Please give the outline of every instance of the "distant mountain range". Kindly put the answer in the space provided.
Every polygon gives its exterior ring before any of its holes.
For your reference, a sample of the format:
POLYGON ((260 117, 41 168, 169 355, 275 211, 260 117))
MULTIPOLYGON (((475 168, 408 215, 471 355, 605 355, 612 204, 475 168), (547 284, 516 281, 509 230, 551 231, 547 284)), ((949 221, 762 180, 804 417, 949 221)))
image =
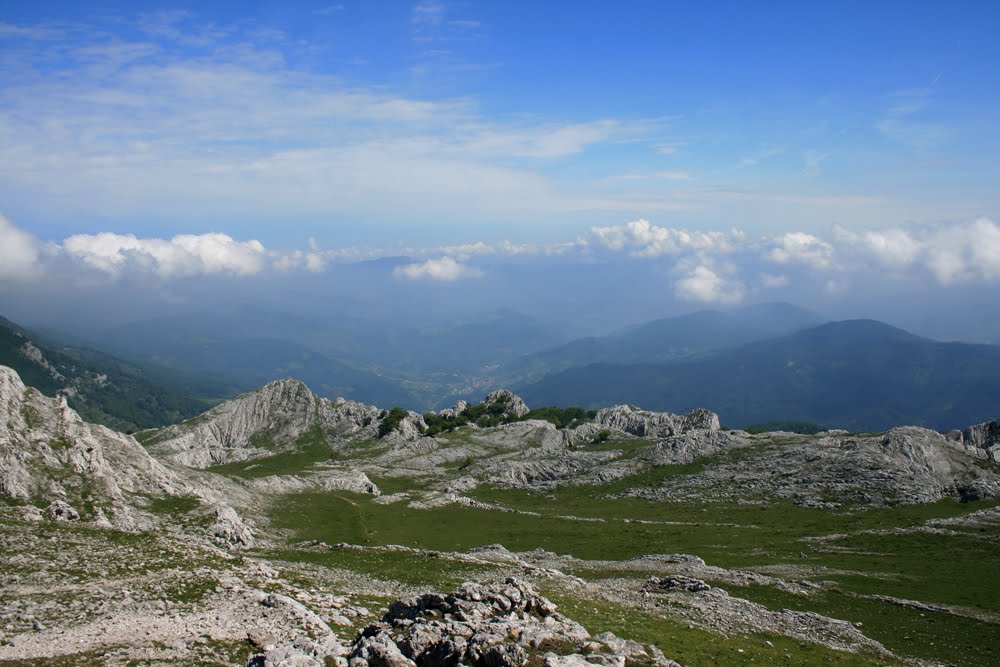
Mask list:
POLYGON ((754 342, 684 360, 661 363, 618 364, 598 363, 566 370, 514 389, 530 405, 577 405, 592 408, 628 402, 657 410, 684 411, 705 406, 717 412, 725 425, 733 427, 778 420, 815 422, 856 431, 881 430, 897 424, 921 425, 937 429, 948 429, 989 419, 1000 413, 1000 346, 935 342, 873 320, 855 320, 825 324, 780 337, 754 342))
POLYGON ((401 405, 421 412, 462 398, 477 401, 494 388, 513 388, 533 407, 550 406, 596 408, 625 403, 678 413, 702 406, 718 413, 726 426, 743 427, 765 422, 806 422, 864 432, 906 423, 944 430, 994 418, 1000 411, 1000 346, 935 342, 873 320, 859 320, 821 324, 818 314, 781 302, 727 311, 703 311, 628 327, 605 337, 588 337, 552 347, 553 336, 528 316, 501 312, 435 329, 395 327, 348 318, 327 331, 328 313, 296 318, 245 309, 140 322, 111 330, 91 345, 56 343, 53 335, 39 336, 0 319, 0 362, 16 369, 29 383, 50 394, 62 393, 85 418, 123 430, 160 426, 197 414, 216 401, 285 377, 301 379, 318 394, 384 406, 401 405))
POLYGON ((679 360, 710 351, 728 348, 753 341, 762 340, 794 332, 821 323, 823 318, 809 310, 786 303, 763 303, 728 311, 706 310, 675 317, 659 319, 626 328, 607 336, 583 338, 527 355, 507 365, 504 369, 505 376, 518 382, 540 378, 544 375, 569 368, 597 363, 628 364, 679 360))
POLYGON ((88 420, 122 431, 163 426, 201 413, 215 403, 238 392, 236 386, 208 378, 125 361, 89 348, 60 345, 30 332, 0 316, 0 363, 16 370, 25 382, 50 396, 61 395, 66 397, 68 404, 88 420))

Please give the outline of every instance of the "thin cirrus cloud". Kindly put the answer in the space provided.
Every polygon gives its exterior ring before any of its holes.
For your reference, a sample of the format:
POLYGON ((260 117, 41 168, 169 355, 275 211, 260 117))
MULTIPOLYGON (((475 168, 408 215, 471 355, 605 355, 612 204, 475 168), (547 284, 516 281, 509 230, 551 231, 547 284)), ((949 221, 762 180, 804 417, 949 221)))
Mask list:
MULTIPOLYGON (((657 124, 603 118, 567 121, 525 116, 488 117, 477 110, 474 100, 462 97, 422 99, 363 82, 349 82, 333 74, 288 66, 288 54, 296 47, 278 35, 266 40, 236 25, 201 31, 190 14, 174 13, 143 18, 138 39, 109 39, 105 31, 80 26, 61 38, 55 56, 49 39, 25 39, 11 46, 6 57, 19 65, 0 74, 0 105, 4 110, 5 140, 0 143, 0 195, 55 213, 121 218, 159 209, 196 217, 328 215, 332 212, 399 218, 400 212, 440 215, 463 209, 465 216, 492 220, 527 210, 574 210, 571 196, 560 193, 542 167, 577 156, 597 145, 656 134, 657 124), (46 76, 21 76, 21 72, 46 72, 46 76)), ((439 3, 422 3, 419 15, 432 24, 443 10, 439 3)), ((36 35, 26 27, 8 26, 7 33, 36 35)))

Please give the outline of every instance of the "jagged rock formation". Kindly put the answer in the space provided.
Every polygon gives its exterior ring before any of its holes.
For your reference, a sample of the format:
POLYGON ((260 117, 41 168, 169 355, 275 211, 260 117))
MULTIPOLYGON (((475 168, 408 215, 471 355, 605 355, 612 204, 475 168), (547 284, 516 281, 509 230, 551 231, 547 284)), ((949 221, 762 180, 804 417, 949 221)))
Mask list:
POLYGON ((0 365, 0 494, 18 502, 48 508, 48 516, 54 520, 67 521, 85 520, 129 530, 149 525, 151 518, 138 508, 138 496, 157 497, 188 494, 192 490, 178 475, 151 457, 133 438, 100 426, 84 422, 66 403, 65 398, 49 398, 32 388, 25 387, 16 372, 0 365))
POLYGON ((469 406, 467 402, 463 400, 458 400, 452 408, 443 409, 437 414, 444 418, 450 418, 452 419, 464 413, 469 406))
POLYGON ((420 438, 427 429, 427 425, 422 415, 412 411, 406 411, 401 417, 396 418, 391 411, 382 411, 379 416, 381 422, 379 430, 380 437, 395 442, 405 442, 420 438))
POLYGON ((130 531, 154 529, 162 520, 150 507, 158 501, 171 505, 171 499, 191 498, 205 512, 215 514, 216 522, 207 531, 229 547, 252 546, 254 533, 229 503, 246 503, 247 493, 232 482, 216 477, 205 477, 183 468, 174 468, 155 459, 134 438, 99 425, 87 423, 67 405, 64 397, 50 398, 23 384, 14 370, 0 365, 0 494, 20 505, 21 516, 32 521, 84 522, 101 527, 130 531))
POLYGON ((994 462, 1000 462, 1000 419, 971 426, 957 433, 959 439, 967 449, 975 453, 980 453, 994 462))
POLYGON ((507 390, 496 390, 488 395, 482 402, 490 413, 496 413, 506 418, 519 418, 524 416, 530 411, 528 407, 520 397, 507 390))
POLYGON ((316 428, 329 443, 352 437, 374 437, 380 415, 378 408, 342 399, 332 401, 315 396, 302 382, 295 380, 280 380, 221 404, 196 418, 156 432, 144 441, 150 452, 161 458, 192 467, 203 468, 218 464, 264 457, 295 449, 297 441, 316 428))
POLYGON ((353 667, 415 667, 419 665, 474 665, 480 667, 524 667, 532 655, 541 658, 548 666, 621 665, 632 663, 669 667, 679 664, 666 658, 656 646, 620 639, 609 632, 593 637, 579 624, 558 613, 554 604, 536 593, 528 583, 513 578, 488 585, 466 583, 447 595, 432 593, 394 601, 380 621, 365 626, 348 649, 328 640, 322 643, 305 641, 273 648, 250 659, 247 667, 264 667, 282 665, 320 665, 324 662, 353 667))
POLYGON ((720 426, 718 415, 708 410, 698 409, 684 415, 677 415, 648 411, 628 405, 621 405, 599 411, 595 422, 601 426, 637 436, 659 438, 678 435, 694 430, 718 430, 720 426))
POLYGON ((1000 497, 1000 467, 983 466, 959 444, 937 432, 917 427, 898 427, 883 435, 863 436, 842 435, 819 437, 767 434, 752 436, 740 431, 728 433, 693 432, 661 441, 650 450, 650 464, 689 463, 705 456, 713 456, 700 471, 675 477, 655 490, 636 490, 628 493, 656 499, 791 499, 807 506, 838 505, 845 501, 876 505, 931 502, 948 497, 970 499, 1000 497))

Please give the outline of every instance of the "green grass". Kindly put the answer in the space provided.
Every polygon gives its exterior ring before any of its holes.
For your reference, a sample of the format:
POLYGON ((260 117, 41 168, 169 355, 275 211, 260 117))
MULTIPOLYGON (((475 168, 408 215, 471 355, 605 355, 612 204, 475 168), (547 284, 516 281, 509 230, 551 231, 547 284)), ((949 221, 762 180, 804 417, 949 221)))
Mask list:
POLYGON ((828 616, 860 623, 863 632, 899 655, 914 655, 948 664, 960 664, 972 667, 990 667, 1000 661, 1000 630, 996 625, 939 612, 925 611, 858 597, 836 589, 809 596, 799 596, 770 587, 756 585, 746 588, 726 587, 732 595, 758 602, 775 611, 785 608, 804 611, 813 611, 828 616))
MULTIPOLYGON (((210 467, 209 471, 234 477, 249 478, 257 478, 275 475, 287 475, 305 472, 316 463, 331 460, 332 453, 322 429, 318 426, 314 426, 300 435, 294 442, 293 449, 262 458, 223 464, 210 467)), ((252 444, 270 449, 273 445, 266 436, 261 436, 261 440, 252 444)))
POLYGON ((784 665, 893 665, 898 663, 873 654, 856 654, 834 650, 812 643, 795 640, 784 636, 759 633, 726 637, 648 612, 623 607, 608 601, 597 599, 580 600, 552 586, 542 586, 541 592, 559 605, 559 611, 579 622, 593 634, 609 631, 619 636, 659 646, 666 656, 683 664, 695 666, 784 665))
MULTIPOLYGON (((833 581, 838 591, 807 599, 795 596, 767 599, 771 589, 750 590, 747 595, 769 605, 810 610, 872 626, 872 636, 908 658, 930 659, 957 664, 990 664, 989 658, 1000 649, 999 626, 937 613, 930 623, 916 611, 857 596, 876 594, 1000 613, 1000 580, 995 576, 1000 558, 1000 535, 995 525, 985 525, 968 534, 948 535, 891 530, 921 526, 930 519, 959 516, 999 504, 995 501, 967 503, 946 500, 935 503, 839 512, 779 502, 752 505, 723 502, 651 502, 637 497, 608 497, 627 488, 668 483, 671 476, 689 474, 705 462, 682 466, 664 466, 599 487, 566 486, 544 493, 484 487, 472 493, 476 498, 539 514, 535 516, 454 505, 416 511, 400 503, 386 506, 373 503, 371 497, 349 493, 302 493, 284 497, 272 510, 271 519, 295 538, 374 545, 401 544, 429 550, 459 551, 497 542, 516 552, 539 548, 592 560, 622 560, 651 553, 686 553, 701 556, 710 564, 742 569, 776 566, 807 569, 786 576, 833 581), (976 656, 965 659, 972 641, 978 642, 976 656), (575 521, 559 515, 596 518, 604 521, 575 521), (841 535, 824 541, 811 541, 807 537, 841 535)), ((773 645, 790 651, 797 665, 824 662, 829 656, 793 641, 769 638, 773 645)), ((618 626, 622 635, 637 638, 645 620, 625 614, 618 626)), ((725 653, 693 654, 689 664, 734 664, 725 653)), ((757 662, 769 662, 771 648, 752 638, 759 651, 757 662)), ((392 478, 392 491, 415 490, 406 478, 392 478)), ((590 579, 603 574, 582 567, 573 573, 590 579)), ((642 579, 650 573, 629 572, 624 563, 619 575, 642 579)), ((397 578, 389 568, 383 576, 397 578)))
POLYGON ((634 438, 632 439, 613 439, 603 440, 596 442, 587 443, 579 447, 580 450, 592 452, 611 451, 619 451, 623 453, 624 457, 633 456, 638 452, 651 446, 655 441, 644 438, 634 438))
POLYGON ((494 568, 442 558, 433 552, 417 552, 344 548, 333 547, 326 550, 289 548, 258 552, 262 556, 276 560, 297 563, 304 563, 345 570, 380 579, 445 592, 449 591, 465 581, 496 578, 501 572, 500 568, 494 568))

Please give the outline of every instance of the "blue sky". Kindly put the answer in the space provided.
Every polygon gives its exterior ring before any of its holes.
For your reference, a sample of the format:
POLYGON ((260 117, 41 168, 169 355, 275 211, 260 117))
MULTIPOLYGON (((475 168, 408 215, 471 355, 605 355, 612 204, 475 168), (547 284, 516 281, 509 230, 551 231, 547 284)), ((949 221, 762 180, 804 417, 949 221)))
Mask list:
POLYGON ((671 226, 769 233, 843 225, 852 228, 994 216, 998 207, 1000 56, 997 3, 744 3, 445 3, 286 3, 258 8, 244 3, 199 3, 192 7, 151 3, 37 3, 8 4, 0 11, 7 164, 0 171, 3 212, 20 226, 50 240, 72 232, 125 231, 158 235, 215 230, 283 245, 288 234, 379 243, 383 236, 446 238, 566 237, 568 231, 644 217, 671 226))
POLYGON ((33 279, 69 262, 118 277, 126 265, 165 278, 221 272, 247 276, 269 268, 321 272, 328 262, 404 253, 415 261, 398 279, 453 281, 487 277, 476 256, 575 254, 661 262, 679 300, 732 305, 808 279, 817 291, 848 294, 861 268, 881 267, 886 275, 958 289, 1000 283, 1000 160, 1000 4, 993 2, 350 2, 331 3, 4 3, 0 11, 0 283, 33 279))

